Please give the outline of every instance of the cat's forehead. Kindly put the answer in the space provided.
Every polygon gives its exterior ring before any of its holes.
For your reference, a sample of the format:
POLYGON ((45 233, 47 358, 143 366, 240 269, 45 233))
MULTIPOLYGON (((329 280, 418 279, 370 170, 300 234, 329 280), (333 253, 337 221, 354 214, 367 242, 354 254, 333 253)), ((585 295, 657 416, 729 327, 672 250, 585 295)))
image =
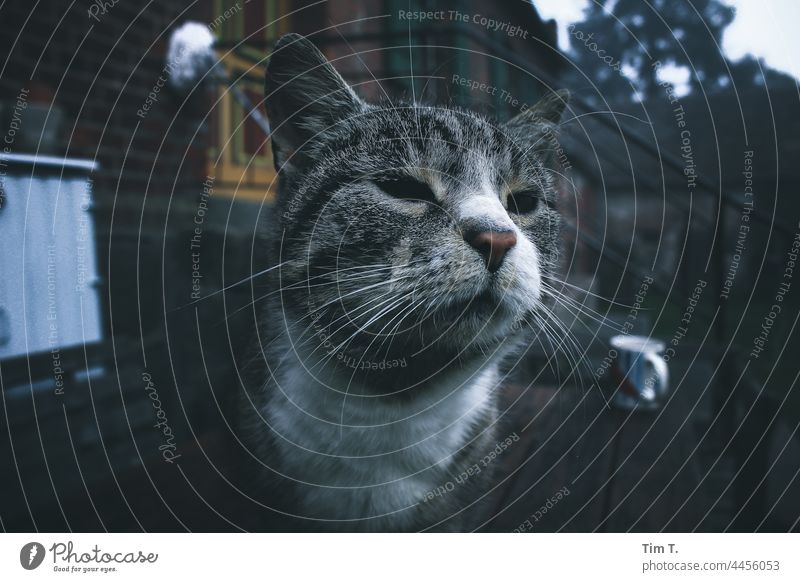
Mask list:
POLYGON ((446 108, 391 104, 374 106, 350 119, 333 150, 341 152, 348 151, 347 144, 358 145, 351 156, 341 156, 349 166, 370 170, 398 168, 425 173, 445 181, 492 179, 493 175, 509 171, 514 164, 514 144, 499 125, 491 120, 466 111, 446 108))
POLYGON ((507 138, 497 124, 490 120, 468 111, 450 108, 413 105, 373 106, 365 118, 381 128, 380 135, 390 138, 412 138, 417 145, 434 146, 452 146, 464 153, 476 152, 484 154, 496 151, 507 144, 507 138))

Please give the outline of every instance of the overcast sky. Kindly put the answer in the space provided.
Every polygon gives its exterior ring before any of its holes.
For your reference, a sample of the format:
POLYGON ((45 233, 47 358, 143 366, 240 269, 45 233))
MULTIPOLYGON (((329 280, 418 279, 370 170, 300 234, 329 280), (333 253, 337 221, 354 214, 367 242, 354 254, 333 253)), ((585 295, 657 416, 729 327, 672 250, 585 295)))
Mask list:
MULTIPOLYGON (((730 60, 737 60, 749 53, 763 58, 770 67, 790 74, 800 79, 800 37, 795 30, 800 23, 800 0, 722 0, 737 8, 736 18, 726 30, 723 39, 723 49, 730 60)), ((559 47, 565 51, 569 45, 566 29, 569 23, 581 20, 583 10, 590 0, 532 0, 544 19, 556 18, 559 28, 559 47)))

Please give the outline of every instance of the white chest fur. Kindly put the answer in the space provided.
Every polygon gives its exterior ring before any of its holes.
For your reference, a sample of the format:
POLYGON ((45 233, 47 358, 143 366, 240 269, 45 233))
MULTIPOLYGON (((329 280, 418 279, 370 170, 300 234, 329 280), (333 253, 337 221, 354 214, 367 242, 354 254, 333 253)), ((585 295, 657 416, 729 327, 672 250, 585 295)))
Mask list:
POLYGON ((419 392, 408 398, 353 395, 371 393, 351 385, 349 376, 328 377, 324 372, 316 377, 294 356, 283 363, 277 372, 270 401, 263 413, 277 435, 276 444, 281 462, 280 470, 288 477, 305 484, 302 507, 308 518, 345 519, 393 514, 392 518, 401 521, 424 496, 450 479, 450 465, 453 456, 468 443, 473 426, 484 414, 497 380, 497 365, 491 361, 452 370, 435 384, 413 389, 419 392))

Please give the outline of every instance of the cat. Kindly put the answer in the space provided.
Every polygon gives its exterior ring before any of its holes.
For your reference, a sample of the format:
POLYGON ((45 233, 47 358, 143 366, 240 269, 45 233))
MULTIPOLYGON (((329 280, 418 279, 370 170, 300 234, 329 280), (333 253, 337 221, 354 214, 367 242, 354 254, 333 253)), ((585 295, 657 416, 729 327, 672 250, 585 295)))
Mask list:
POLYGON ((481 501, 492 482, 492 467, 480 461, 516 439, 499 428, 496 399, 502 360, 522 345, 544 299, 543 279, 557 267, 559 222, 549 152, 569 93, 556 91, 504 124, 462 109, 393 102, 369 104, 361 99, 307 38, 289 33, 278 41, 267 65, 264 104, 272 128, 271 145, 279 183, 276 203, 264 227, 267 239, 263 250, 272 260, 270 288, 261 303, 252 378, 242 396, 240 428, 263 479, 264 504, 297 519, 301 529, 380 531, 467 530, 479 526, 481 501))

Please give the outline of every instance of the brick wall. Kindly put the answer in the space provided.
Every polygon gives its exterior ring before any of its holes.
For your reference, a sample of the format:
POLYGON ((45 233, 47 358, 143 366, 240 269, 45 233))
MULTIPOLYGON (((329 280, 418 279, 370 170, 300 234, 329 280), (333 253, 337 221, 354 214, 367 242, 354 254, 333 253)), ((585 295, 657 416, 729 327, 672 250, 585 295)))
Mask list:
POLYGON ((70 6, 66 3, 50 0, 32 7, 27 3, 9 3, 2 8, 3 29, 19 32, 18 38, 5 34, 0 37, 0 54, 7 55, 0 81, 0 99, 12 99, 23 87, 32 90, 31 99, 63 110, 63 125, 59 141, 43 145, 47 150, 76 157, 96 158, 102 168, 95 177, 96 194, 102 203, 116 192, 121 195, 142 198, 144 192, 157 196, 169 195, 175 181, 178 188, 189 186, 203 171, 205 136, 201 130, 194 140, 189 139, 198 128, 197 103, 192 101, 181 108, 182 100, 162 90, 158 103, 143 120, 136 115, 162 72, 168 32, 176 22, 203 15, 196 6, 186 11, 186 3, 179 0, 155 0, 143 11, 142 4, 123 0, 116 3, 106 2, 105 10, 83 0, 70 6), (175 172, 188 148, 187 160, 180 172, 175 172), (89 14, 89 7, 94 7, 95 18, 89 14))

